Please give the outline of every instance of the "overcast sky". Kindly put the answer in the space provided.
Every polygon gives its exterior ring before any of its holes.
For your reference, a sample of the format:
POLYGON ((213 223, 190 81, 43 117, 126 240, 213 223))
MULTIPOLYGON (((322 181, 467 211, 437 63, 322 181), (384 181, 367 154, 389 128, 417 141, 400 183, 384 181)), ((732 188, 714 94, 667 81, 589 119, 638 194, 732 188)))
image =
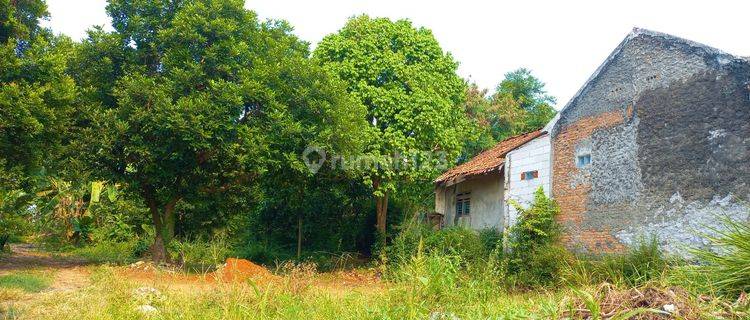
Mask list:
MULTIPOLYGON (((395 19, 408 18, 416 25, 430 28, 444 49, 452 53, 460 63, 459 73, 484 88, 493 89, 506 72, 525 66, 547 84, 547 91, 558 99, 558 110, 568 101, 596 68, 627 34, 636 26, 667 33, 703 43, 737 55, 750 56, 750 1, 668 1, 646 0, 610 1, 483 1, 461 0, 448 1, 424 0, 379 0, 373 1, 351 0, 246 0, 246 7, 255 11, 263 18, 285 19, 293 25, 298 36, 314 45, 327 34, 335 32, 344 25, 348 17, 363 13, 395 19)), ((109 20, 105 13, 106 0, 47 0, 52 19, 45 24, 58 33, 63 33, 77 39, 84 37, 86 29, 93 25, 109 25, 109 20)))

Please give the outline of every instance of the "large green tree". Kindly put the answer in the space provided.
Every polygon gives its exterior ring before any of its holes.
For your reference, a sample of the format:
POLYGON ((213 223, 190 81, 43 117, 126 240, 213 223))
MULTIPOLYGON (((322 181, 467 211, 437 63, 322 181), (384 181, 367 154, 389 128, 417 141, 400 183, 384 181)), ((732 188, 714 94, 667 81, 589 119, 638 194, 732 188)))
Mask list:
POLYGON ((442 156, 448 163, 458 155, 467 132, 467 123, 461 105, 464 99, 466 84, 456 73, 458 64, 451 55, 443 51, 431 31, 425 28, 415 28, 409 20, 392 21, 385 18, 373 18, 363 15, 350 19, 339 32, 327 36, 319 43, 313 55, 316 59, 346 82, 348 91, 367 108, 366 120, 371 125, 361 133, 367 137, 366 153, 376 165, 365 171, 366 179, 372 184, 376 201, 377 229, 381 234, 385 234, 389 192, 393 190, 395 181, 431 178, 442 168, 436 165, 442 156), (431 159, 427 153, 443 155, 431 159))
POLYGON ((175 208, 182 203, 196 207, 208 208, 202 201, 217 201, 244 190, 269 168, 286 167, 301 171, 304 166, 299 156, 307 143, 335 149, 357 144, 351 135, 364 113, 361 104, 352 101, 338 82, 310 60, 308 45, 295 37, 286 23, 281 21, 259 22, 254 12, 244 9, 242 0, 157 1, 133 0, 111 0, 107 7, 115 31, 110 33, 95 28, 80 46, 74 70, 88 104, 89 130, 81 133, 89 139, 91 162, 105 176, 125 183, 133 191, 139 194, 149 209, 156 232, 152 259, 159 261, 167 258, 165 246, 174 237, 176 224, 175 208))
POLYGON ((0 189, 31 189, 29 178, 33 173, 46 165, 52 165, 66 141, 68 120, 73 112, 73 104, 76 94, 76 90, 73 80, 65 73, 67 57, 73 45, 68 38, 53 36, 50 31, 39 26, 39 20, 47 17, 46 4, 40 0, 11 1, 7 0, 0 0, 0 189))

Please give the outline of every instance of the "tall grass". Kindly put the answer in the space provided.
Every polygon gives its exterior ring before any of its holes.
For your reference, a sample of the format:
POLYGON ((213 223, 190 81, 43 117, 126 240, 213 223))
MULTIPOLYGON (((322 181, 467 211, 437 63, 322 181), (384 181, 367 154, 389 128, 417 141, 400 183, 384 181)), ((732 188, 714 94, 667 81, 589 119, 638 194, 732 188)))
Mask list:
POLYGON ((116 267, 96 267, 92 277, 92 286, 84 290, 37 296, 34 303, 20 306, 16 312, 21 318, 36 319, 142 319, 146 318, 163 319, 452 319, 487 319, 556 318, 560 295, 540 293, 498 294, 480 298, 464 290, 461 272, 443 271, 438 269, 444 261, 423 256, 425 264, 422 269, 414 270, 413 275, 425 275, 430 277, 425 284, 420 280, 388 284, 381 288, 358 289, 315 286, 299 291, 286 285, 286 278, 276 282, 195 284, 187 289, 165 283, 148 283, 157 289, 161 298, 148 301, 158 311, 146 317, 136 309, 145 302, 134 293, 143 283, 119 277, 116 267), (442 290, 458 283, 452 291, 442 290), (428 275, 433 272, 441 273, 440 277, 428 275))
POLYGON ((715 235, 706 236, 711 244, 710 248, 693 250, 692 253, 702 261, 703 265, 697 269, 707 275, 712 286, 720 293, 735 297, 741 294, 750 292, 750 222, 723 219, 724 228, 712 230, 715 235))
POLYGON ((199 238, 188 241, 173 241, 170 246, 174 256, 173 260, 180 262, 186 270, 196 272, 206 272, 213 271, 219 265, 225 262, 226 258, 230 256, 231 251, 231 247, 225 236, 215 236, 209 239, 199 238))
POLYGON ((664 274, 670 270, 670 260, 660 251, 656 238, 642 239, 634 246, 624 253, 597 256, 581 257, 569 261, 562 277, 566 283, 576 286, 597 284, 606 282, 621 287, 636 287, 661 278, 664 274))

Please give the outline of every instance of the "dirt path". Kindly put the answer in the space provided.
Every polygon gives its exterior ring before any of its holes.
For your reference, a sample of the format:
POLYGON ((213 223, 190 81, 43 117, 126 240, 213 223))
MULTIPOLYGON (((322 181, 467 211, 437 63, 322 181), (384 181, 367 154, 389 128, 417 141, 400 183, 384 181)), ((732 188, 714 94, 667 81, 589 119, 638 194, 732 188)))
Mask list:
MULTIPOLYGON (((72 291, 91 285, 90 277, 93 265, 80 258, 62 254, 56 254, 45 252, 32 244, 11 244, 11 255, 0 256, 0 275, 22 272, 40 272, 49 273, 54 278, 48 291, 72 291)), ((129 266, 116 267, 117 274, 141 285, 156 287, 166 287, 178 290, 215 289, 219 282, 226 282, 221 275, 217 276, 213 273, 201 274, 188 274, 168 268, 156 268, 152 264, 140 262, 129 266)), ((299 277, 294 275, 290 278, 293 285, 306 286, 314 286, 334 293, 342 291, 357 290, 378 290, 382 288, 382 283, 374 272, 349 271, 329 272, 299 277)), ((270 281, 283 282, 279 277, 270 275, 262 281, 270 281)))
POLYGON ((39 250, 34 244, 10 244, 11 254, 6 256, 0 256, 0 275, 25 271, 34 271, 49 272, 55 275, 49 290, 58 291, 64 291, 73 290, 87 286, 90 282, 89 277, 90 273, 85 260, 78 258, 65 255, 55 255, 39 250))

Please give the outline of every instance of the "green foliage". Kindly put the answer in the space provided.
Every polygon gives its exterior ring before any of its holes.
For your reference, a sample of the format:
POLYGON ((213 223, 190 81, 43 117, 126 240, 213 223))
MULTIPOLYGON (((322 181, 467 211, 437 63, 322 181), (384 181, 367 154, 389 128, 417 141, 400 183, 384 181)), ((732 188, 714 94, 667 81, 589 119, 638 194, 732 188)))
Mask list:
POLYGON ((138 257, 138 253, 139 239, 132 239, 125 242, 103 241, 73 249, 70 254, 81 257, 89 262, 96 263, 126 264, 134 262, 138 257))
POLYGON ((113 0, 106 8, 113 21, 114 32, 92 31, 77 51, 73 70, 86 99, 86 115, 91 127, 83 132, 83 137, 92 140, 86 153, 97 174, 122 183, 145 202, 155 220, 157 253, 164 254, 161 243, 168 243, 178 230, 195 221, 182 221, 181 217, 225 223, 232 213, 246 210, 254 199, 246 197, 257 178, 268 170, 289 170, 302 174, 308 174, 299 156, 308 144, 316 144, 336 151, 358 146, 353 129, 363 122, 364 109, 350 99, 340 84, 309 59, 308 45, 291 34, 291 27, 283 21, 259 22, 255 14, 243 8, 244 2, 236 0, 178 2, 138 2, 113 0), (177 216, 176 209, 184 208, 190 214, 177 216))
POLYGON ((450 54, 444 52, 430 30, 423 28, 415 28, 409 20, 392 21, 386 18, 371 18, 365 14, 350 19, 344 27, 337 33, 326 36, 317 46, 313 57, 346 84, 347 91, 368 110, 362 119, 370 124, 358 132, 365 138, 365 156, 377 165, 359 167, 368 184, 372 184, 377 201, 378 230, 385 234, 388 203, 388 193, 394 191, 397 182, 411 180, 424 181, 435 177, 445 166, 456 158, 468 133, 468 123, 460 105, 464 99, 465 83, 456 73, 458 64, 450 54), (391 162, 390 157, 399 158, 391 162))
POLYGON ((561 228, 555 220, 560 211, 559 207, 555 201, 545 195, 544 190, 540 187, 534 192, 534 200, 528 208, 514 202, 511 203, 518 213, 519 218, 517 224, 511 228, 509 242, 510 250, 515 251, 531 251, 537 247, 553 244, 557 242, 561 233, 561 228))
POLYGON ((433 230, 429 226, 419 223, 413 223, 407 225, 386 249, 386 255, 388 262, 396 266, 412 260, 414 256, 421 252, 426 255, 433 256, 453 256, 458 257, 460 261, 467 263, 486 258, 493 248, 488 248, 488 242, 476 232, 470 229, 463 227, 454 227, 437 230, 433 230))
POLYGON ((48 30, 38 26, 38 20, 47 16, 45 3, 39 0, 17 1, 2 0, 0 4, 0 78, 0 185, 5 190, 22 189, 30 193, 32 184, 31 177, 45 166, 49 168, 58 167, 57 163, 64 148, 68 143, 68 124, 74 111, 73 104, 76 94, 76 87, 70 76, 66 74, 66 61, 73 44, 68 38, 56 37, 48 30))
POLYGON ((39 19, 45 19, 49 17, 45 1, 41 0, 27 0, 23 1, 3 0, 0 3, 0 21, 3 21, 0 25, 0 42, 4 43, 8 42, 14 38, 19 39, 28 39, 33 37, 42 31, 39 25, 39 19))
POLYGON ((13 190, 7 191, 0 188, 0 252, 4 251, 8 242, 13 241, 17 241, 19 237, 25 235, 31 231, 31 225, 27 218, 29 217, 24 214, 27 208, 25 208, 29 200, 32 195, 26 193, 20 190, 13 190))
POLYGON ((703 249, 696 249, 691 252, 703 263, 697 271, 708 275, 709 284, 721 294, 729 295, 733 297, 750 291, 750 247, 750 223, 743 221, 737 221, 726 218, 720 218, 723 222, 723 227, 712 230, 712 235, 704 235, 710 242, 710 247, 703 249))
POLYGON ((616 253, 591 257, 581 257, 571 262, 566 269, 564 277, 566 282, 579 286, 592 285, 605 282, 622 287, 637 287, 662 278, 674 265, 661 251, 655 238, 647 239, 642 239, 625 253, 616 253))
POLYGON ((458 286, 462 269, 462 263, 461 256, 443 253, 427 254, 422 250, 422 243, 419 242, 415 255, 411 257, 401 265, 393 271, 393 279, 399 281, 413 285, 410 291, 410 295, 413 295, 413 299, 421 300, 434 299, 439 303, 453 290, 458 286))
POLYGON ((52 280, 50 277, 34 272, 26 272, 22 273, 15 273, 0 275, 0 288, 13 289, 20 289, 26 292, 33 293, 39 292, 47 288, 51 284, 52 280))
POLYGON ((515 275, 516 280, 520 285, 529 286, 549 285, 557 282, 566 263, 570 259, 570 255, 559 243, 559 238, 561 234, 561 228, 556 220, 560 210, 556 202, 552 199, 546 196, 541 186, 534 194, 534 199, 528 208, 517 203, 511 202, 519 216, 518 222, 510 230, 508 242, 508 256, 509 272, 515 275))
POLYGON ((530 70, 523 68, 505 74, 505 78, 497 87, 495 92, 488 96, 488 91, 479 89, 475 84, 471 84, 467 91, 465 105, 466 114, 473 122, 473 133, 478 137, 465 142, 463 160, 468 159, 478 153, 511 136, 528 132, 542 128, 555 116, 556 112, 552 105, 556 100, 545 92, 543 82, 531 74, 530 70))

